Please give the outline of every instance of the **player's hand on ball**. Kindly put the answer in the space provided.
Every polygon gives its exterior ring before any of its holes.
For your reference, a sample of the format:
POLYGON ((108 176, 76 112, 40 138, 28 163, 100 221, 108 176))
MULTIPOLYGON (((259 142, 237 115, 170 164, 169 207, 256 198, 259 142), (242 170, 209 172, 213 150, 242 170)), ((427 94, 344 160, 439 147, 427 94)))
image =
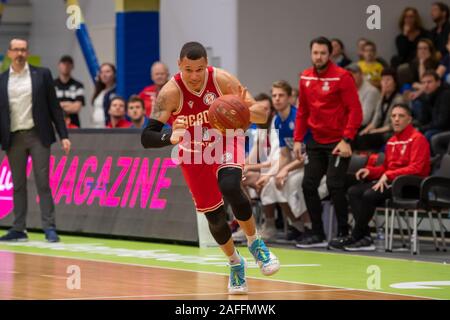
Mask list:
POLYGON ((251 103, 247 103, 249 102, 246 100, 248 89, 239 85, 237 87, 231 86, 233 85, 228 85, 229 89, 231 93, 232 94, 238 97, 249 107, 251 106, 251 103))
POLYGON ((177 117, 172 126, 172 134, 170 140, 172 144, 176 144, 180 142, 181 141, 185 134, 187 129, 187 125, 183 118, 177 117))

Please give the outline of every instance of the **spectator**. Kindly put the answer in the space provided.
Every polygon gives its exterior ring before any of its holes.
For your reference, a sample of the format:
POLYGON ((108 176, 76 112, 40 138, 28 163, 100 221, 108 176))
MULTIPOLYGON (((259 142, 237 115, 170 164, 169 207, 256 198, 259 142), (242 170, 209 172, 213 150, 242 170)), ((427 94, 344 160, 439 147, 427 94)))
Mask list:
POLYGON ((292 88, 292 95, 290 99, 290 104, 295 107, 298 107, 298 98, 299 94, 298 89, 294 88, 292 88))
POLYGON ((418 40, 425 38, 430 38, 431 34, 423 28, 422 20, 416 8, 408 7, 404 9, 399 22, 399 28, 402 33, 397 36, 396 38, 397 56, 394 56, 391 62, 391 68, 397 68, 400 64, 409 63, 415 58, 418 40))
MULTIPOLYGON (((358 61, 364 60, 364 47, 367 42, 371 42, 367 39, 365 38, 359 38, 357 42, 357 47, 358 61)), ((381 57, 377 57, 376 60, 378 62, 385 68, 388 68, 389 66, 387 62, 381 57)))
POLYGON ((130 119, 132 123, 131 128, 145 128, 148 124, 149 120, 146 116, 145 114, 145 110, 144 101, 137 95, 133 95, 128 99, 127 106, 127 114, 130 119))
POLYGON ((358 61, 360 61, 364 59, 364 53, 363 55, 365 45, 369 40, 365 38, 359 38, 357 42, 357 49, 358 61))
POLYGON ((251 147, 245 162, 244 173, 243 172, 244 178, 243 182, 244 186, 252 188, 256 190, 256 182, 259 178, 261 174, 261 170, 269 169, 271 165, 270 155, 273 153, 272 149, 278 149, 278 136, 273 128, 273 120, 275 111, 270 96, 264 93, 261 93, 255 96, 255 101, 263 102, 266 109, 270 111, 266 124, 257 124, 257 129, 263 129, 258 131, 250 138, 254 141, 250 142, 251 147))
POLYGON ((420 119, 421 124, 419 128, 421 132, 423 132, 426 138, 430 141, 432 136, 443 131, 450 130, 450 89, 442 85, 439 75, 434 70, 427 70, 422 78, 422 82, 424 94, 419 98, 422 103, 422 111, 420 119))
POLYGON ((440 51, 441 55, 444 56, 449 52, 446 47, 447 40, 450 33, 450 27, 449 14, 450 14, 448 5, 442 2, 436 2, 432 4, 431 15, 432 19, 436 25, 431 31, 432 37, 434 44, 438 51, 440 51))
POLYGON ((69 115, 67 114, 64 115, 64 119, 66 126, 66 128, 71 129, 78 129, 79 127, 71 122, 71 119, 69 115))
POLYGON ((125 117, 126 113, 126 101, 122 97, 116 96, 111 101, 110 107, 109 108, 108 113, 110 117, 110 120, 106 126, 108 128, 129 128, 132 124, 131 122, 127 121, 125 117))
POLYGON ((359 61, 358 64, 365 78, 373 85, 378 88, 380 87, 381 74, 384 68, 383 65, 376 60, 377 56, 377 51, 375 43, 368 40, 364 46, 363 53, 363 60, 359 61))
POLYGON ((339 39, 332 39, 331 41, 333 49, 331 56, 332 61, 337 65, 344 68, 352 62, 347 56, 345 52, 345 48, 343 42, 339 39))
POLYGON ((65 114, 70 118, 70 123, 78 127, 80 127, 79 113, 81 109, 85 104, 84 87, 82 83, 72 78, 71 74, 74 67, 74 63, 72 57, 67 55, 61 57, 58 66, 59 76, 54 81, 55 88, 58 101, 65 114))
POLYGON ((300 195, 301 189, 297 188, 301 183, 303 176, 303 170, 298 170, 303 167, 302 161, 292 158, 290 150, 292 150, 295 119, 297 109, 290 104, 290 98, 292 94, 292 87, 285 81, 278 81, 273 83, 272 88, 272 102, 277 113, 274 122, 274 128, 278 131, 279 161, 274 163, 266 174, 261 176, 256 183, 257 187, 261 189, 261 200, 265 215, 265 219, 264 232, 260 235, 265 239, 269 240, 273 239, 276 233, 275 222, 275 207, 277 202, 280 206, 285 219, 288 219, 292 228, 292 238, 299 237, 304 230, 300 218, 306 211, 306 206, 302 195, 300 195))
POLYGON ((321 199, 318 189, 322 179, 326 175, 326 184, 335 208, 338 224, 338 238, 346 237, 348 233, 348 214, 347 201, 345 193, 345 178, 352 152, 351 144, 362 122, 362 110, 354 80, 349 72, 335 65, 330 59, 332 48, 331 42, 323 36, 311 41, 310 45, 312 62, 313 66, 302 73, 299 82, 299 106, 296 118, 294 152, 297 159, 305 159, 302 150, 307 131, 311 130, 312 138, 306 143, 306 151, 308 159, 305 168, 302 186, 307 209, 312 221, 312 236, 308 237, 297 244, 299 248, 327 247, 323 228, 321 199))
MULTIPOLYGON (((376 207, 384 204, 384 200, 391 197, 391 190, 390 185, 395 178, 402 175, 417 175, 423 177, 429 176, 430 170, 430 158, 429 145, 425 137, 412 126, 412 119, 411 112, 408 106, 404 104, 399 104, 394 106, 390 118, 394 132, 394 136, 390 138, 387 144, 385 160, 383 164, 379 166, 369 166, 359 170, 356 174, 356 180, 364 180, 364 183, 353 186, 348 190, 348 194, 351 210, 355 219, 355 226, 351 236, 339 244, 335 244, 334 248, 343 249, 350 251, 373 251, 376 249, 371 238, 369 224, 373 216, 376 207)), ((417 194, 411 194, 410 197, 418 197, 418 191, 417 194)))
MULTIPOLYGON (((408 66, 407 73, 403 80, 407 80, 408 84, 411 84, 413 91, 409 98, 413 100, 422 94, 423 90, 421 83, 421 79, 426 70, 436 70, 439 64, 439 60, 435 49, 432 41, 428 39, 422 39, 418 41, 416 57, 408 66)), ((402 83, 400 81, 400 87, 402 87, 402 83)))
POLYGON ((159 61, 153 63, 151 67, 151 79, 153 84, 146 87, 140 92, 139 97, 144 100, 145 106, 145 113, 147 117, 150 117, 152 107, 156 101, 156 98, 161 88, 166 84, 169 79, 169 72, 168 67, 163 63, 159 61))
POLYGON ((110 63, 103 63, 100 67, 98 76, 96 80, 94 94, 91 101, 93 106, 92 121, 94 128, 104 128, 110 119, 109 112, 109 108, 111 101, 116 95, 115 91, 116 89, 116 69, 114 65, 110 63))
POLYGON ((381 78, 381 97, 378 103, 373 116, 368 126, 359 133, 354 146, 356 150, 379 150, 386 142, 392 134, 392 129, 390 120, 390 116, 393 106, 403 102, 403 96, 398 92, 397 85, 396 74, 392 69, 387 69, 383 71, 381 78))
POLYGON ((438 75, 442 78, 445 83, 450 84, 450 34, 449 34, 446 47, 447 47, 448 52, 442 59, 436 71, 437 71, 438 75))
POLYGON ((353 63, 346 67, 347 70, 350 71, 355 81, 358 91, 359 98, 362 106, 363 116, 363 120, 361 126, 361 130, 367 126, 371 120, 381 96, 380 91, 366 80, 364 78, 361 70, 357 63, 353 63))

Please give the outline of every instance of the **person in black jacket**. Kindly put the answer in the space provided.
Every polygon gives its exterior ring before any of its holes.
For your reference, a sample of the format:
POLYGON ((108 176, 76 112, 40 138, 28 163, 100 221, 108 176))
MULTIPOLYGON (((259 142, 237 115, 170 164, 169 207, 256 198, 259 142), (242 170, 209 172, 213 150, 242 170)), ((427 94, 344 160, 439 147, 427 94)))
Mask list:
POLYGON ((439 75, 433 70, 429 70, 424 73, 421 81, 423 86, 424 94, 419 98, 423 103, 419 129, 423 132, 426 138, 430 141, 433 135, 450 129, 450 89, 446 86, 442 85, 439 75))
POLYGON ((395 68, 404 63, 409 63, 415 58, 418 40, 426 38, 431 38, 431 33, 423 28, 422 20, 417 9, 412 7, 408 7, 404 9, 399 21, 399 28, 402 32, 396 38, 397 55, 392 58, 390 67, 395 68))
POLYGON ((63 150, 68 154, 71 147, 61 108, 57 100, 52 75, 49 69, 31 66, 27 63, 28 51, 28 44, 26 40, 14 39, 9 43, 8 56, 12 61, 9 69, 0 75, 0 141, 2 149, 6 151, 11 170, 14 189, 13 197, 15 218, 12 228, 5 236, 0 237, 0 241, 24 241, 28 239, 26 232, 27 198, 26 177, 27 158, 31 156, 38 194, 40 198, 40 206, 42 217, 42 222, 47 241, 52 242, 58 242, 59 238, 55 230, 55 210, 49 183, 50 145, 56 141, 53 125, 56 129, 61 140, 63 150))

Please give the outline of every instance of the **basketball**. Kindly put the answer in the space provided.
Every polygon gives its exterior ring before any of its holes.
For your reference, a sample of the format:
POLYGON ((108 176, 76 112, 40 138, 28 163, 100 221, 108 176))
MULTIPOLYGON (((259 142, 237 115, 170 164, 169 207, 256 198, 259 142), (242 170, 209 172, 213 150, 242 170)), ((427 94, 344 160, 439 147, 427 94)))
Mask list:
POLYGON ((226 129, 241 129, 245 131, 248 127, 250 123, 250 112, 248 108, 240 98, 234 95, 225 95, 216 99, 211 105, 208 112, 209 120, 212 127, 219 130, 224 134, 226 133, 226 129))

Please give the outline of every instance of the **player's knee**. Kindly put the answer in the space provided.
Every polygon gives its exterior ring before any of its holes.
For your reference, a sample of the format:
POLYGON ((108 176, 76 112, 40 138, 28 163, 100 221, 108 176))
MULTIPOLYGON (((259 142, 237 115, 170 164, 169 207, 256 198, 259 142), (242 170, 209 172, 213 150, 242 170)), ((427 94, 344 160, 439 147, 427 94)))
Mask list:
POLYGON ((231 231, 229 226, 227 222, 227 215, 225 211, 223 205, 217 209, 213 211, 206 213, 205 216, 208 222, 209 228, 212 235, 216 241, 220 245, 224 245, 231 237, 231 231))
POLYGON ((240 196, 241 192, 242 170, 237 168, 222 168, 218 173, 218 181, 220 190, 224 197, 228 200, 240 196))

